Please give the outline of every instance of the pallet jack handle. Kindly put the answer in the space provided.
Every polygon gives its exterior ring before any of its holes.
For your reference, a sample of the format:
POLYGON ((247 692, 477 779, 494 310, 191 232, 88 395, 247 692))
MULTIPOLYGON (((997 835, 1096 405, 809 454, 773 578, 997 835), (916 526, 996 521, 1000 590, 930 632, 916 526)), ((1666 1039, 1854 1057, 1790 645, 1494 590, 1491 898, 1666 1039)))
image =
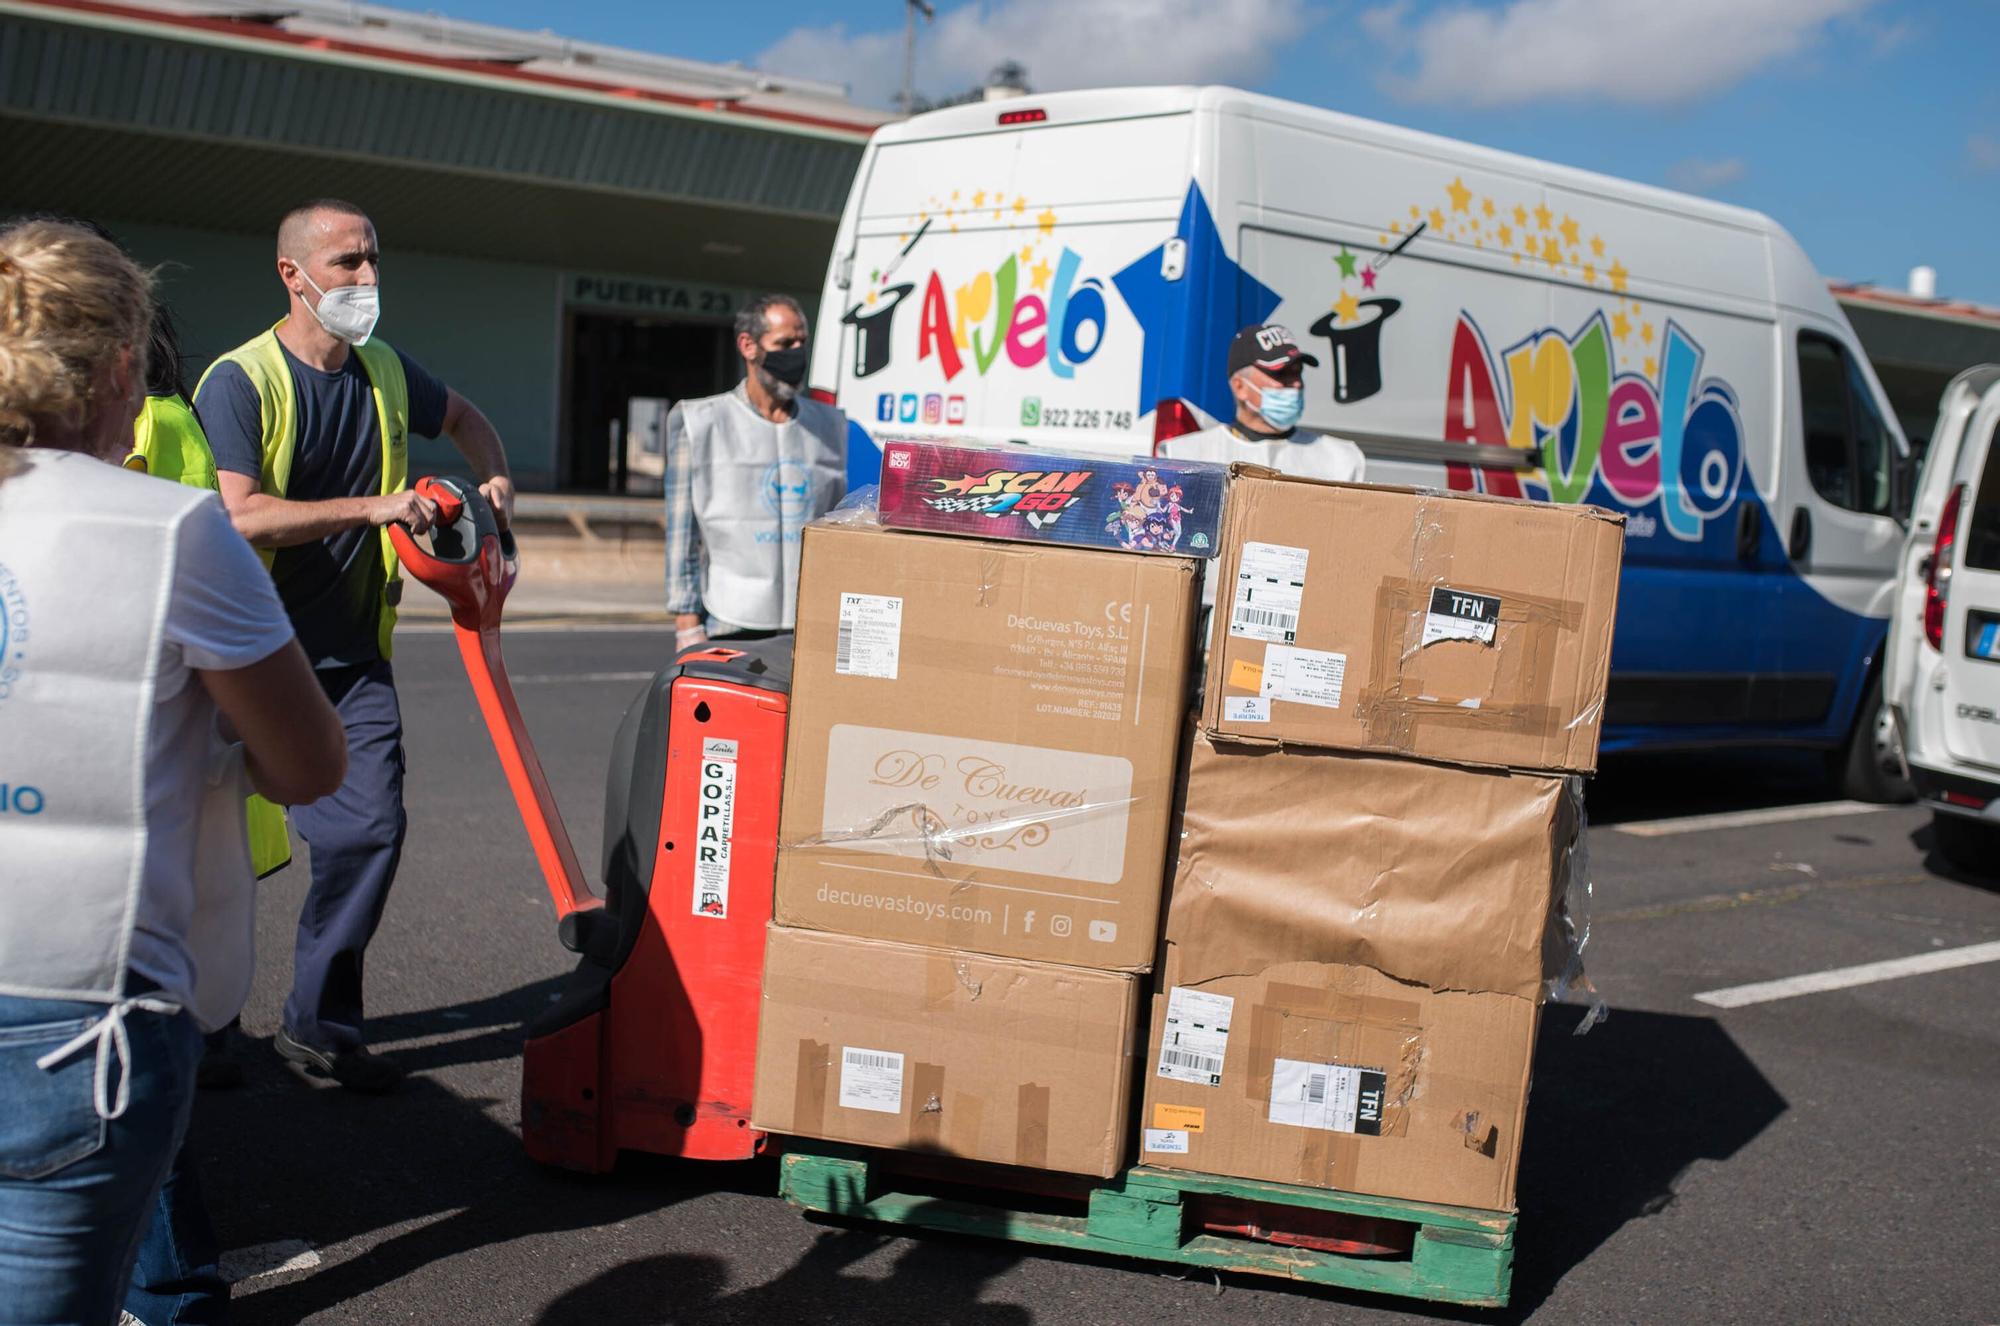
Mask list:
POLYGON ((420 478, 412 488, 438 506, 438 520, 427 534, 417 536, 400 524, 389 526, 390 538, 403 565, 413 577, 441 595, 450 605, 458 649, 558 915, 558 936, 566 948, 579 953, 593 946, 590 935, 603 916, 604 901, 589 889, 511 687, 500 645, 502 606, 518 574, 518 557, 512 533, 499 528, 487 501, 471 481, 449 476, 420 478))

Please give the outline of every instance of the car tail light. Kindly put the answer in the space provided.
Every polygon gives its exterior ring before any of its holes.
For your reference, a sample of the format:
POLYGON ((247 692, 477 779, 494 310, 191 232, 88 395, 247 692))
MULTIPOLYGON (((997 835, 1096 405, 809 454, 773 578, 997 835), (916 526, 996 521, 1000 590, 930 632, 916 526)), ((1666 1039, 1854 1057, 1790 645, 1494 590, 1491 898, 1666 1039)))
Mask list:
POLYGON ((1924 608, 1924 627, 1926 639, 1933 648, 1942 650, 1952 560, 1956 538, 1956 529, 1965 493, 1965 485, 1961 484, 1953 488, 1940 516, 1935 543, 1929 559, 1924 608))
POLYGON ((1159 401, 1155 409, 1154 452, 1157 455, 1162 444, 1173 438, 1200 431, 1201 426, 1191 406, 1186 402, 1178 398, 1169 397, 1159 401))
POLYGON ((1957 791, 1944 791, 1941 798, 1948 804, 1975 810, 1983 810, 1988 803, 1988 799, 1957 791))
POLYGON ((998 125, 1009 126, 1045 122, 1048 118, 1045 110, 1036 108, 1011 110, 1000 113, 998 117, 998 125))
POLYGON ((828 405, 837 405, 837 397, 834 392, 824 388, 810 387, 805 391, 809 399, 828 405))

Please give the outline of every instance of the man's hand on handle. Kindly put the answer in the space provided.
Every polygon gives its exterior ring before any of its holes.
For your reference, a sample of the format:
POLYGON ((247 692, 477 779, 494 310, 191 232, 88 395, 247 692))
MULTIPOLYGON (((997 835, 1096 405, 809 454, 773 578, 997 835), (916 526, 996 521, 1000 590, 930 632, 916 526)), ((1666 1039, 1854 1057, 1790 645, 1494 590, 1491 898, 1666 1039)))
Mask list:
POLYGON ((413 535, 421 535, 427 532, 437 520, 438 511, 435 503, 410 489, 370 499, 369 520, 372 525, 380 527, 399 522, 407 527, 413 535))
POLYGON ((704 619, 700 613, 685 613, 676 615, 676 652, 684 652, 707 641, 708 637, 706 632, 704 619))
POLYGON ((498 527, 504 531, 510 527, 515 503, 515 490, 510 477, 503 475, 497 475, 481 484, 479 490, 493 510, 498 527))

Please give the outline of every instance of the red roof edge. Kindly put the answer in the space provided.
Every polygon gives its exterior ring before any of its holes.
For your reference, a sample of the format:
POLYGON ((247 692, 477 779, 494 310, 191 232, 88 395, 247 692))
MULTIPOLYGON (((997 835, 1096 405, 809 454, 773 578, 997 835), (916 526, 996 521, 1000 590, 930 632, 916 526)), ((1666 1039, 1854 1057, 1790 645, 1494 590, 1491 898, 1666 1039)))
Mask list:
POLYGON ((707 98, 574 78, 513 67, 502 61, 440 57, 329 38, 292 33, 267 24, 232 19, 168 14, 102 0, 25 0, 38 7, 140 21, 164 27, 187 29, 267 41, 279 46, 338 52, 397 64, 470 73, 505 81, 588 92, 610 99, 638 100, 853 134, 857 140, 865 140, 877 126, 796 112, 741 106, 725 98, 707 98))
POLYGON ((1836 299, 1878 304, 1906 311, 2000 325, 2000 309, 1959 300, 1919 297, 1904 292, 1864 283, 1835 281, 1828 283, 1836 299))

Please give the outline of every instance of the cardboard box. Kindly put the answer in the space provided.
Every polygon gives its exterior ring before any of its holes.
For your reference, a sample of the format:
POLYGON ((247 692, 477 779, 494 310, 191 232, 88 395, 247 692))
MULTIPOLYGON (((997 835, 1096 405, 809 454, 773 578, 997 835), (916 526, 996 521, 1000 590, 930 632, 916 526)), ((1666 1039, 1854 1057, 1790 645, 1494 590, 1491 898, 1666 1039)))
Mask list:
POLYGON ((1107 1177, 1127 1164, 1139 978, 1126 975, 773 927, 768 930, 752 1125, 770 1132, 1107 1177))
POLYGON ((1202 720, 1205 730, 1242 741, 1299 744, 1398 754, 1471 765, 1590 772, 1596 765, 1617 600, 1623 518, 1600 509, 1382 486, 1332 484, 1239 467, 1226 514, 1202 720))
POLYGON ((1512 1207, 1543 980, 1567 960, 1559 920, 1579 818, 1570 779, 1338 753, 1220 745, 1197 738, 1190 751, 1181 857, 1172 892, 1144 1077, 1142 1163, 1492 1210, 1512 1207))
POLYGON ((885 440, 878 504, 883 525, 933 532, 1146 553, 1211 558, 1216 554, 1228 476, 1227 466, 1193 461, 1066 456, 1007 445, 966 446, 921 439, 885 440))
POLYGON ((785 925, 1106 969, 1143 970, 1152 962, 1164 885, 1176 757, 1187 701, 1198 574, 1194 561, 910 534, 864 524, 821 523, 805 530, 776 893, 776 920, 785 925))

